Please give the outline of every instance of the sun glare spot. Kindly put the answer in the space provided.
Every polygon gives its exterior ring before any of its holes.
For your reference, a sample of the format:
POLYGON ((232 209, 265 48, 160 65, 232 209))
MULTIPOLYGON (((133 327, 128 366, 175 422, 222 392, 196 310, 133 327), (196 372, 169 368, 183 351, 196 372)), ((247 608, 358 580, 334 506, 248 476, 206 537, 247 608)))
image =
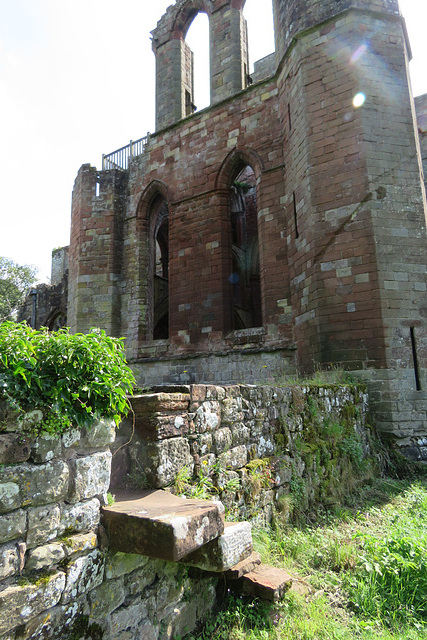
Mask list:
POLYGON ((355 95, 353 99, 353 106, 356 108, 362 107, 366 100, 366 97, 364 93, 360 92, 355 95))
POLYGON ((350 64, 355 64, 366 52, 368 48, 367 44, 362 44, 353 54, 350 59, 350 64))

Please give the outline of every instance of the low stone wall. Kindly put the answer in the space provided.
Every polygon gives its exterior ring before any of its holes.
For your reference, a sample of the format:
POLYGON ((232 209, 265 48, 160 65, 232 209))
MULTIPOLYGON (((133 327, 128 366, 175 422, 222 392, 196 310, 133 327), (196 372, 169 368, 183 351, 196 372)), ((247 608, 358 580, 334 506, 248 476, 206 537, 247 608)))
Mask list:
POLYGON ((122 423, 114 449, 113 488, 166 488, 198 497, 209 494, 218 497, 227 508, 229 516, 265 524, 279 511, 287 517, 309 510, 317 505, 338 502, 354 483, 368 475, 369 431, 366 424, 367 410, 367 396, 363 385, 289 386, 283 387, 238 385, 234 386, 185 385, 174 387, 155 388, 132 399, 135 416, 134 430, 131 418, 122 423))
POLYGON ((214 604, 216 579, 209 577, 190 578, 187 567, 135 555, 108 553, 108 543, 100 523, 100 509, 107 499, 106 495, 110 482, 111 453, 109 448, 115 437, 114 423, 104 421, 97 424, 88 432, 73 431, 60 438, 46 437, 24 438, 3 411, 0 441, 0 640, 81 639, 132 640, 136 638, 147 640, 171 639, 193 629, 196 624, 214 604))
POLYGON ((218 577, 188 567, 136 555, 108 552, 108 541, 100 521, 101 506, 106 503, 112 464, 114 488, 170 487, 174 492, 186 491, 198 497, 212 493, 227 505, 229 515, 264 523, 280 512, 284 518, 309 510, 313 505, 337 502, 354 482, 370 473, 365 459, 369 449, 366 425, 367 397, 363 388, 355 385, 344 387, 289 386, 282 388, 267 387, 190 385, 177 388, 155 389, 134 398, 135 430, 130 419, 122 423, 117 440, 113 422, 101 421, 88 431, 72 431, 59 438, 50 437, 24 438, 10 415, 0 409, 0 640, 101 640, 170 640, 193 630, 215 603, 218 577))

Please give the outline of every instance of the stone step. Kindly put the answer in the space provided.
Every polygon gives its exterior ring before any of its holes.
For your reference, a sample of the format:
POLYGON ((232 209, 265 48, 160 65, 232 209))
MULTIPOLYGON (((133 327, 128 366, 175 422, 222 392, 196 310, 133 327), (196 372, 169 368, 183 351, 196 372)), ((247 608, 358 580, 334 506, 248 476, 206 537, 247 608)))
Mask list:
POLYGON ((292 586, 292 578, 285 570, 261 564, 252 571, 241 578, 231 587, 243 595, 254 597, 273 602, 280 600, 283 596, 292 586))
POLYGON ((143 555, 153 558, 176 562, 224 533, 224 506, 219 502, 182 498, 160 490, 142 491, 137 495, 128 494, 116 495, 115 504, 102 508, 103 524, 109 537, 111 551, 143 555))
POLYGON ((241 578, 245 575, 253 571, 257 566, 261 564, 261 555, 257 552, 252 552, 252 554, 245 559, 231 567, 231 568, 224 572, 224 577, 229 580, 236 580, 241 578))
POLYGON ((251 525, 247 522, 238 522, 236 523, 225 523, 224 533, 216 539, 210 542, 182 559, 182 563, 207 571, 220 573, 227 571, 250 556, 253 550, 251 529, 251 525))

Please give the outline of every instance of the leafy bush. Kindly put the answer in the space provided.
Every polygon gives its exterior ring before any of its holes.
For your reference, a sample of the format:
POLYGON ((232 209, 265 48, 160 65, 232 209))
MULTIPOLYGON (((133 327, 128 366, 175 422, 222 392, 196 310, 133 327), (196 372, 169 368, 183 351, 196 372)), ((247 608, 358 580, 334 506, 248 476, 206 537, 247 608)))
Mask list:
POLYGON ((88 334, 70 334, 67 328, 51 334, 45 327, 38 331, 30 328, 24 323, 6 322, 0 325, 0 399, 6 400, 21 415, 33 409, 40 410, 44 417, 39 429, 59 433, 72 425, 80 427, 87 426, 101 416, 112 417, 118 425, 122 416, 128 412, 129 406, 127 394, 131 392, 135 382, 132 370, 126 365, 122 339, 108 337, 103 331, 94 329, 88 334))

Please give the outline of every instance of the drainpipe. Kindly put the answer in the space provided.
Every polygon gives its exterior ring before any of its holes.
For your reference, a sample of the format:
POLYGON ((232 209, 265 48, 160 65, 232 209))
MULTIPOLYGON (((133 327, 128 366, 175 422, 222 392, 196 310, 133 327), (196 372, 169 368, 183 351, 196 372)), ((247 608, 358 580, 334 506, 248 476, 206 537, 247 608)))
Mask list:
POLYGON ((32 296, 32 308, 31 323, 31 327, 32 329, 36 329, 36 320, 37 300, 37 293, 38 295, 37 289, 32 289, 30 292, 30 296, 32 296))

